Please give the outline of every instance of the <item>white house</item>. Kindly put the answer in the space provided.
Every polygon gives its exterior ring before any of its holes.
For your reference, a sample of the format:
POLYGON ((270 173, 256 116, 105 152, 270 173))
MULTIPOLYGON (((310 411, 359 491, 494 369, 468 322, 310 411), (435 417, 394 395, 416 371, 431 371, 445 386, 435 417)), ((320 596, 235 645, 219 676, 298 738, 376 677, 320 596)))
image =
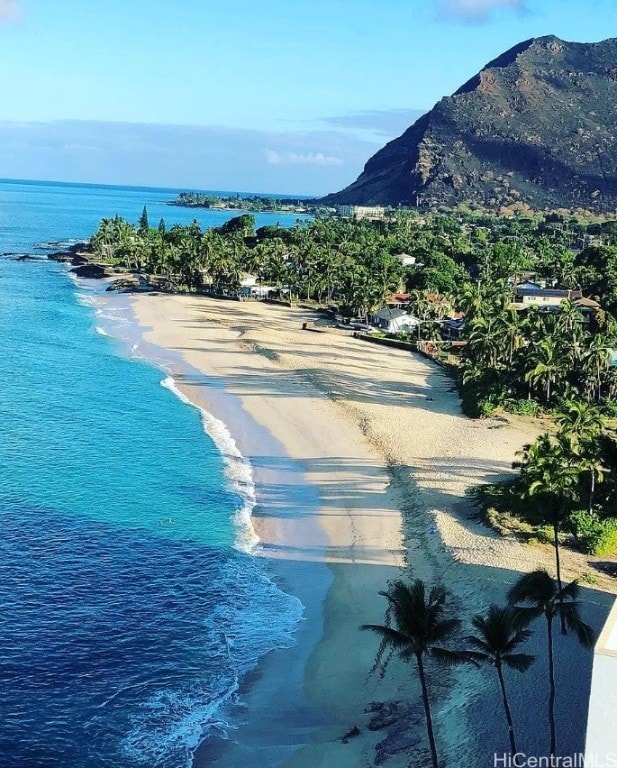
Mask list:
POLYGON ((380 329, 390 333, 396 333, 406 329, 415 328, 419 323, 418 319, 398 308, 392 308, 387 306, 372 315, 371 320, 372 324, 380 329))
POLYGON ((405 267, 412 266, 416 264, 416 257, 412 255, 405 253, 395 254, 394 258, 398 260, 404 268, 405 267))
POLYGON ((595 646, 585 748, 585 765, 594 766, 617 765, 617 602, 616 600, 595 646))

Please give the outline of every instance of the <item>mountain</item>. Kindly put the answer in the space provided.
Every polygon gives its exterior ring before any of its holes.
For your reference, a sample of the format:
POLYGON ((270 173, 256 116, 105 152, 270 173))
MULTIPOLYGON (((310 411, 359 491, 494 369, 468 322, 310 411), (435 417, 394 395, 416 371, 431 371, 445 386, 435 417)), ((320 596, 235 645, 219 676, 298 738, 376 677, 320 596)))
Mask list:
POLYGON ((470 202, 493 208, 523 202, 536 209, 579 208, 605 212, 617 210, 617 38, 591 44, 565 42, 552 35, 525 41, 496 58, 450 97, 445 97, 401 135, 371 157, 358 179, 345 189, 323 199, 330 204, 429 206, 470 202))

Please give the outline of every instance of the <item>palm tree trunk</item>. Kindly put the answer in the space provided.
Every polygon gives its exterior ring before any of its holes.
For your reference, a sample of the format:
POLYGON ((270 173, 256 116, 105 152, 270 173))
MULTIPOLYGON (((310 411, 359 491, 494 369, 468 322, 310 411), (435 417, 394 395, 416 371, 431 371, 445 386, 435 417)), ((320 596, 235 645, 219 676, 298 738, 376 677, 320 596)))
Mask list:
POLYGON ((592 513, 593 507, 593 503, 595 492, 595 468, 590 469, 591 478, 589 500, 588 509, 589 513, 592 513))
MULTIPOLYGON (((558 511, 553 511, 553 531, 556 567, 556 577, 558 586, 560 607, 563 605, 561 571, 560 550, 559 537, 559 524, 558 511)), ((561 628, 562 634, 567 634, 563 611, 560 611, 561 623, 561 628)))
POLYGON ((561 569, 560 556, 559 533, 559 523, 557 515, 556 513, 553 518, 553 532, 556 566, 556 575, 559 591, 562 591, 561 569))
POLYGON ((512 755, 516 755, 518 751, 516 746, 513 720, 507 696, 504 678, 503 677, 503 671, 500 663, 496 667, 500 685, 505 713, 508 724, 510 746, 512 755))
POLYGON ((422 695, 425 712, 428 737, 433 768, 439 768, 437 753, 432 721, 428 691, 422 657, 421 653, 417 653, 416 655, 422 691, 422 695))
POLYGON ((550 741, 549 752, 550 756, 554 756, 556 749, 556 737, 555 714, 554 710, 555 706, 555 688, 554 665, 553 640, 552 617, 547 617, 548 627, 548 654, 549 676, 549 711, 550 741))

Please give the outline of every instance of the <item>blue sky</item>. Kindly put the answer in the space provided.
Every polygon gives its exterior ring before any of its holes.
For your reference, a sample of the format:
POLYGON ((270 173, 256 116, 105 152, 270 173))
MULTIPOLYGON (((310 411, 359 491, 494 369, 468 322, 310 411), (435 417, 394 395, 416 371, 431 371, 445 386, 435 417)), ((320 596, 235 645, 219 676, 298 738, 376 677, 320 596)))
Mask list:
POLYGON ((259 0, 186 0, 177 3, 161 0, 0 0, 0 176, 322 195, 354 180, 368 157, 442 97, 454 91, 488 61, 523 39, 548 34, 586 43, 617 35, 617 3, 613 0, 259 0))

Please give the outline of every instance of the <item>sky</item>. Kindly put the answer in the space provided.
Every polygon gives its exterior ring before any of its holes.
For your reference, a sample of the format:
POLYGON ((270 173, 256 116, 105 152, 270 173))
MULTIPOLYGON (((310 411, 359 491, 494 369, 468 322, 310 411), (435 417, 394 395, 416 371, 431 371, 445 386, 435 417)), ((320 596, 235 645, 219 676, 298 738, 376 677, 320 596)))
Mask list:
POLYGON ((568 41, 591 42, 617 36, 617 0, 231 0, 104 0, 0 0, 0 177, 307 195, 319 195, 340 189, 355 179, 369 157, 502 52, 525 39, 552 33, 568 41))

